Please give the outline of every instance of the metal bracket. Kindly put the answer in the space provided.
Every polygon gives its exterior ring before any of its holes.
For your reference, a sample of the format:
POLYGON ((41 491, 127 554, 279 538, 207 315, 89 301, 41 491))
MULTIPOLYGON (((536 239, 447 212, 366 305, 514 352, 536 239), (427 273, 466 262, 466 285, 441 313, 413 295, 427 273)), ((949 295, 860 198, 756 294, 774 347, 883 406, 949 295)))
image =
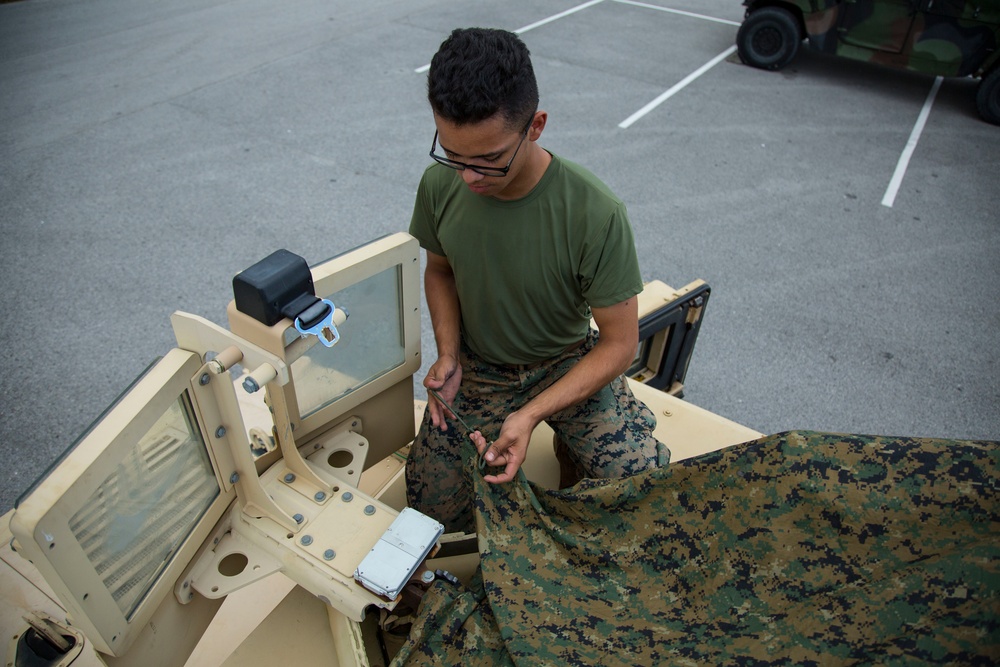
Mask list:
POLYGON ((358 417, 352 416, 325 433, 304 449, 303 454, 307 461, 322 479, 335 486, 338 481, 358 488, 369 450, 368 441, 362 434, 362 420, 358 417))
POLYGON ((240 539, 232 533, 227 533, 213 549, 203 554, 187 577, 177 584, 184 590, 193 589, 208 599, 218 599, 281 570, 283 565, 278 560, 254 545, 240 539))

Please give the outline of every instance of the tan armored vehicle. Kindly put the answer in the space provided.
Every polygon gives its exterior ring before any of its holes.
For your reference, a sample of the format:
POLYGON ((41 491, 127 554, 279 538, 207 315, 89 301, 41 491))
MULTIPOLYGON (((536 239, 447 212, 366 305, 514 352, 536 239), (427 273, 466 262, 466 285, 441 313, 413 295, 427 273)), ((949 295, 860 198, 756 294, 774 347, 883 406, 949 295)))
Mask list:
MULTIPOLYGON (((229 305, 229 331, 197 316, 179 312, 171 318, 178 346, 152 365, 4 518, 0 571, 4 600, 0 618, 9 639, 7 665, 95 665, 274 664, 285 659, 300 664, 378 665, 385 656, 377 638, 380 610, 393 611, 410 580, 431 582, 437 569, 462 578, 477 565, 476 540, 441 533, 440 523, 404 507, 403 465, 424 401, 414 401, 413 376, 421 366, 419 246, 409 235, 397 233, 308 269, 297 266, 293 254, 277 254, 245 282, 235 280, 236 299, 229 305), (267 317, 269 280, 274 269, 289 269, 317 295, 311 304, 319 317, 267 317)), ((675 459, 755 438, 759 434, 677 399, 710 290, 699 280, 678 291, 658 282, 648 285, 642 297, 642 341, 632 370, 637 392, 660 416, 661 429, 670 433, 675 459)), ((554 487, 559 477, 548 433, 541 428, 525 471, 533 481, 554 487)))
MULTIPOLYGON (((495 515, 474 535, 443 534, 439 522, 405 507, 404 462, 424 402, 414 399, 414 374, 421 367, 419 249, 413 237, 397 233, 312 267, 283 250, 236 276, 227 329, 185 312, 171 317, 178 346, 153 364, 19 502, 0 524, 0 621, 8 639, 6 665, 121 665, 176 667, 187 665, 380 665, 407 651, 415 664, 469 664, 468 643, 446 640, 436 649, 412 650, 426 602, 439 592, 478 580, 497 576, 492 562, 501 556, 504 578, 519 581, 582 566, 532 533, 522 573, 512 577, 501 544, 515 542, 495 515)), ((590 622, 592 631, 568 638, 524 610, 512 590, 493 582, 495 615, 512 611, 528 625, 494 634, 536 642, 535 649, 510 648, 520 662, 592 664, 576 647, 595 642, 612 663, 632 664, 695 657, 720 665, 735 655, 809 657, 829 647, 796 623, 811 619, 855 643, 871 636, 872 604, 890 606, 900 643, 855 649, 885 658, 925 631, 940 636, 947 655, 982 657, 997 649, 996 504, 995 474, 974 478, 979 454, 995 457, 995 443, 954 445, 965 467, 949 463, 960 483, 928 487, 928 458, 917 456, 877 480, 872 462, 829 465, 835 452, 858 452, 865 457, 936 451, 927 443, 830 443, 795 435, 778 454, 765 446, 731 447, 762 435, 677 398, 710 291, 698 280, 677 291, 657 281, 647 285, 640 302, 640 342, 631 374, 634 393, 658 415, 657 437, 671 448, 671 465, 639 481, 579 485, 570 506, 600 512, 594 492, 637 499, 639 487, 664 491, 657 504, 617 506, 610 517, 639 508, 639 519, 604 542, 591 514, 582 548, 597 545, 599 592, 571 590, 571 575, 548 581, 549 601, 598 599, 604 594, 632 600, 586 618, 565 613, 559 623, 590 622), (834 582, 798 607, 787 599, 765 611, 757 603, 773 588, 802 591, 831 571, 834 582), (938 526, 925 498, 949 505, 947 526, 910 543, 910 525, 938 526), (731 605, 703 604, 719 591, 743 590, 752 579, 765 591, 731 605), (655 573, 618 568, 619 562, 648 555, 659 559, 655 573), (816 443, 817 476, 796 477, 811 452, 790 442, 816 443), (777 476, 737 460, 747 452, 751 459, 786 461, 777 476), (814 516, 781 499, 819 498, 814 516), (795 533, 835 526, 833 543, 795 533), (612 617, 626 618, 615 632, 598 631, 595 624, 612 617), (760 553, 754 572, 745 572, 745 545, 760 553), (842 577, 849 559, 860 562, 861 580, 842 577), (926 602, 940 587, 945 604, 926 612, 926 602), (644 629, 655 623, 642 647, 627 633, 644 629), (945 579, 918 563, 947 564, 945 579), (885 593, 897 579, 911 582, 903 593, 885 593), (964 624, 950 635, 952 611, 964 624), (746 514, 751 501, 770 514, 746 514), (898 551, 913 555, 896 568, 898 551), (979 492, 986 500, 962 509, 979 492), (770 529, 772 542, 754 541, 770 529)), ((535 432, 524 472, 540 496, 557 485, 559 473, 546 426, 535 432)), ((482 646, 475 655, 483 665, 497 662, 482 646)), ((833 663, 850 659, 850 654, 829 653, 833 663)))

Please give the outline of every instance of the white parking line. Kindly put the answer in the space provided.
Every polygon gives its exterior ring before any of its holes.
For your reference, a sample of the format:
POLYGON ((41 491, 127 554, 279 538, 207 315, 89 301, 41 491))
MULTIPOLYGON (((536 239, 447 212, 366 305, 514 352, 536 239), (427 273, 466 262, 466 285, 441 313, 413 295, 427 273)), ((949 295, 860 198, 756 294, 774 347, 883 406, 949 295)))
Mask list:
POLYGON ((735 26, 739 26, 740 22, 712 17, 681 10, 673 9, 641 2, 637 2, 633 0, 613 0, 614 2, 671 13, 735 26))
MULTIPOLYGON (((514 31, 517 35, 528 31, 577 12, 604 1, 602 0, 590 0, 579 5, 528 25, 514 31)), ((430 64, 427 64, 415 70, 416 73, 422 73, 429 70, 430 64)))
POLYGON ((737 47, 733 45, 693 72, 679 82, 626 119, 619 124, 619 128, 626 129, 668 99, 694 81, 710 69, 728 57, 736 51, 737 47))
POLYGON ((887 207, 892 207, 897 193, 905 174, 909 162, 921 135, 935 98, 943 79, 941 76, 937 76, 926 99, 905 147, 899 159, 895 170, 881 203, 887 207))
POLYGON ((604 0, 592 0, 577 6, 531 24, 514 31, 516 34, 520 34, 553 21, 602 2, 604 0))

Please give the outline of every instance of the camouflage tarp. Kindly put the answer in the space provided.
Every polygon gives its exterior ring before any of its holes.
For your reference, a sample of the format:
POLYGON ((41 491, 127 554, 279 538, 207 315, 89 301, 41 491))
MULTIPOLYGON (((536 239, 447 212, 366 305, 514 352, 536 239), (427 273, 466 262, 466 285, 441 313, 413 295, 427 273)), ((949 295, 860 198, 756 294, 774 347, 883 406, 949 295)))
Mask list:
POLYGON ((1000 657, 1000 519, 997 496, 1000 443, 854 436, 794 432, 767 437, 623 480, 585 482, 564 492, 543 491, 521 479, 508 485, 490 486, 475 472, 482 571, 467 589, 438 580, 426 595, 409 638, 393 664, 406 665, 697 665, 745 664, 762 665, 905 664, 995 664, 1000 657))

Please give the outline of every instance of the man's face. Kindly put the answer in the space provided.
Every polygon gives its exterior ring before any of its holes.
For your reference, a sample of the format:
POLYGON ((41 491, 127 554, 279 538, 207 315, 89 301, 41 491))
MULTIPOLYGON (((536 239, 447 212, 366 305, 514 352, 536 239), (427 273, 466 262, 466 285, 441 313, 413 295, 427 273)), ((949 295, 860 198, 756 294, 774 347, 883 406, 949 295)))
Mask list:
POLYGON ((483 175, 469 168, 457 171, 457 176, 462 179, 472 192, 484 196, 490 196, 500 199, 514 199, 526 195, 530 188, 523 192, 522 168, 534 147, 531 128, 526 135, 523 130, 512 129, 503 117, 496 115, 479 123, 458 125, 435 115, 435 121, 438 132, 438 151, 443 157, 472 166, 479 166, 491 168, 502 168, 511 165, 506 176, 483 175))

